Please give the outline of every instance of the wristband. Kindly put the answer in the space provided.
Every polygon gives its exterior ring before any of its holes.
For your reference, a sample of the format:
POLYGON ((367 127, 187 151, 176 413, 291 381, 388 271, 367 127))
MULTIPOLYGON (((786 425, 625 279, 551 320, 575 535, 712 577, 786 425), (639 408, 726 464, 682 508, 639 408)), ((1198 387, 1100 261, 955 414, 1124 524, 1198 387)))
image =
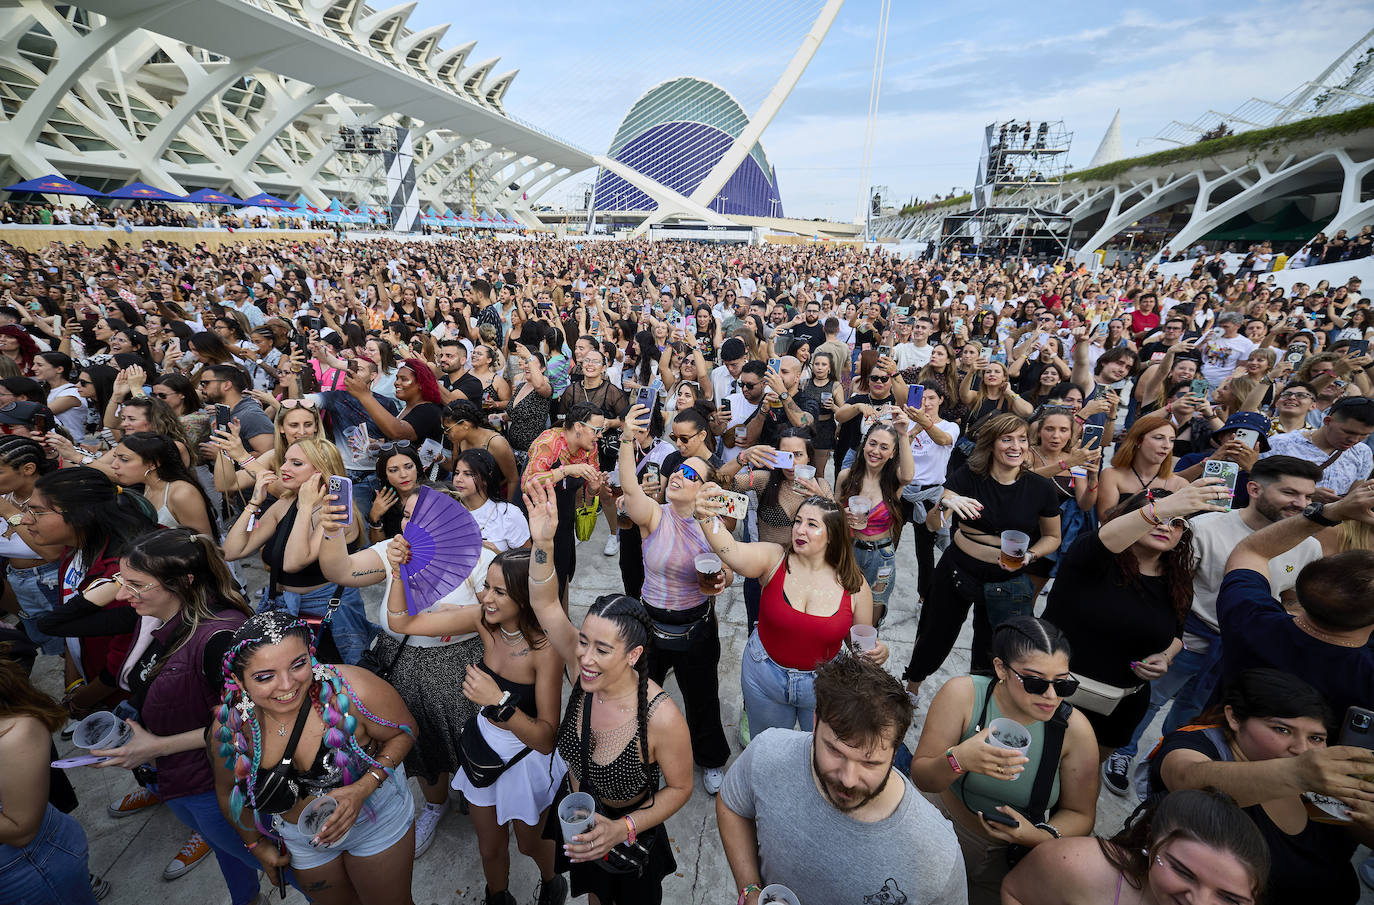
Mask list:
POLYGON ((247 850, 251 852, 268 837, 261 835, 251 843, 246 844, 247 850))
POLYGON ((257 460, 258 456, 256 455, 251 455, 244 459, 243 461, 238 463, 240 467, 245 468, 250 464, 257 460))
POLYGON ((385 775, 379 773, 374 769, 369 769, 366 774, 377 780, 379 788, 385 784, 386 780, 385 775))
POLYGON ((1033 824, 1034 827, 1047 833, 1055 839, 1061 839, 1061 834, 1057 829, 1047 822, 1033 824))
POLYGON ((76 689, 86 685, 86 681, 83 679, 75 679, 65 687, 65 693, 69 694, 76 689))
POLYGON ((635 844, 637 837, 637 832, 635 824, 632 817, 628 814, 623 816, 627 826, 628 833, 627 838, 627 843, 631 845, 635 844))
POLYGON ((945 751, 945 756, 950 766, 955 774, 959 775, 966 772, 959 763, 953 752, 952 746, 945 751))
POLYGON ((761 887, 757 884, 751 883, 741 889, 738 900, 737 905, 744 905, 748 897, 751 892, 761 892, 761 887))

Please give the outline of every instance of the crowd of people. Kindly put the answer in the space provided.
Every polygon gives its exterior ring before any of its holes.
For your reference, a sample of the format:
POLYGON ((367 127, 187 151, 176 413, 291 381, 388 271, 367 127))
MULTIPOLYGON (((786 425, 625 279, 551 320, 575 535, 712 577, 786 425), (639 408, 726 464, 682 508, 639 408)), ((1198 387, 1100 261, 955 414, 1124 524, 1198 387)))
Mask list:
POLYGON ((778 884, 804 903, 1278 902, 1316 891, 1334 904, 1359 900, 1356 847, 1374 840, 1374 447, 1370 306, 1358 283, 1277 288, 1257 273, 1164 278, 1150 268, 1091 271, 1064 261, 895 257, 853 248, 473 239, 421 243, 249 241, 215 252, 163 243, 0 247, 0 508, 9 618, 0 634, 0 802, 0 901, 91 903, 110 889, 91 869, 69 770, 131 770, 139 788, 107 807, 116 819, 165 803, 190 835, 162 873, 173 880, 213 854, 233 905, 266 902, 261 881, 321 903, 410 904, 412 871, 452 806, 469 815, 482 863, 451 868, 483 885, 484 901, 655 905, 678 866, 668 828, 699 787, 714 800, 719 836, 742 905, 778 884), (431 494, 445 494, 472 519, 471 570, 443 594, 407 575, 414 557, 445 554, 416 544, 431 494), (739 584, 749 630, 736 674, 721 641, 718 599, 739 584), (624 591, 587 600, 578 558, 616 558, 624 591), (918 620, 910 661, 898 670, 882 625, 897 615, 918 620), (1100 788, 1144 803, 1123 828, 1100 826, 1100 788), (109 713, 110 730, 84 761, 56 766, 58 740, 87 738, 109 713), (512 890, 510 836, 540 874, 534 891, 512 890), (721 717, 724 696, 743 698, 738 745, 721 717), (31 677, 40 657, 64 678, 59 695, 31 677), (951 658, 971 614, 970 670, 951 658), (1143 747, 1163 710, 1163 741, 1143 747))

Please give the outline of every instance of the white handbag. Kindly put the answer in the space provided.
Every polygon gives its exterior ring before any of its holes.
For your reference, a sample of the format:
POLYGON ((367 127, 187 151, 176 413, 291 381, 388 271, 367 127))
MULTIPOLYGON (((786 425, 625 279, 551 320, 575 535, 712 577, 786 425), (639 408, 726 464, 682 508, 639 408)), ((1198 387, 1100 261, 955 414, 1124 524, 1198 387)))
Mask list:
POLYGON ((1145 686, 1139 685, 1128 688, 1121 688, 1079 675, 1074 675, 1079 683, 1078 689, 1067 699, 1073 706, 1105 716, 1111 715, 1122 700, 1145 686))

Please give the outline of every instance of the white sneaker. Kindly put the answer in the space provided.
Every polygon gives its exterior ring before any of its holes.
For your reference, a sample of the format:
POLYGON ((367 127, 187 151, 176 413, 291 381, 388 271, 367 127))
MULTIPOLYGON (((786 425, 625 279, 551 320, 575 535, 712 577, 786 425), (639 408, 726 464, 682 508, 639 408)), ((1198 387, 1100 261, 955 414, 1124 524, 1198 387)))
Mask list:
POLYGON ((614 556, 618 554, 620 549, 620 542, 618 532, 610 534, 603 550, 604 555, 608 557, 614 556))
POLYGON ((446 806, 436 807, 432 805, 425 805, 415 819, 415 857, 419 859, 433 842, 437 825, 447 810, 446 806))
POLYGON ((708 768, 703 771, 702 781, 704 789, 711 795, 716 795, 719 791, 723 784, 724 776, 723 770, 716 768, 708 768))

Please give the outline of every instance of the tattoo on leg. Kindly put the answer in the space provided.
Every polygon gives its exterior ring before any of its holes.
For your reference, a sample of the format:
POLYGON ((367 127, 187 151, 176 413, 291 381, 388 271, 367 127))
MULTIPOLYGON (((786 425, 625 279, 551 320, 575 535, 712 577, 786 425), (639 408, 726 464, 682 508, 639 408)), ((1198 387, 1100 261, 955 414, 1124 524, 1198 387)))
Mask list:
POLYGON ((330 889, 330 884, 326 881, 316 881, 305 886, 305 889, 310 892, 320 892, 330 889))

